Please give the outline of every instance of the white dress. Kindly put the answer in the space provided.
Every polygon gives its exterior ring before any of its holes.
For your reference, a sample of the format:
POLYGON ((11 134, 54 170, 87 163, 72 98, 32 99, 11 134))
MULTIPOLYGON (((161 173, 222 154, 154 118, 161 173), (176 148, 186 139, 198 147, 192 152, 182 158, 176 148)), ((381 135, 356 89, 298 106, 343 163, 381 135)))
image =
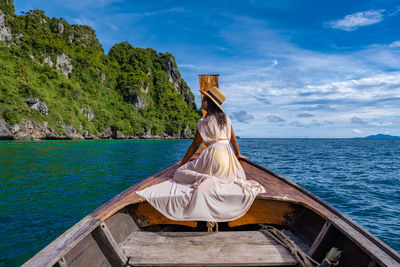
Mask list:
POLYGON ((145 198, 151 205, 169 219, 180 221, 204 221, 221 222, 234 220, 244 215, 252 204, 257 194, 265 192, 265 188, 255 181, 251 180, 247 180, 243 169, 231 148, 229 142, 231 135, 231 122, 228 116, 226 126, 222 129, 220 129, 214 116, 200 119, 197 125, 198 129, 203 141, 207 146, 201 153, 197 159, 188 162, 184 165, 177 169, 172 179, 137 192, 141 196, 145 198))

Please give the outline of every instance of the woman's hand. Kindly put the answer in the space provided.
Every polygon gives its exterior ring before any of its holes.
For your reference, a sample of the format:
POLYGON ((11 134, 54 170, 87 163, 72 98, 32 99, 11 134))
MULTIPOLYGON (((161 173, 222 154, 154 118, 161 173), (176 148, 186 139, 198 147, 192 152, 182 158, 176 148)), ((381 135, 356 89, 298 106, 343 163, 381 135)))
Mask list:
POLYGON ((243 155, 239 154, 237 157, 238 161, 240 159, 247 159, 247 157, 243 155))
POLYGON ((171 172, 168 176, 168 178, 173 178, 175 171, 171 172))

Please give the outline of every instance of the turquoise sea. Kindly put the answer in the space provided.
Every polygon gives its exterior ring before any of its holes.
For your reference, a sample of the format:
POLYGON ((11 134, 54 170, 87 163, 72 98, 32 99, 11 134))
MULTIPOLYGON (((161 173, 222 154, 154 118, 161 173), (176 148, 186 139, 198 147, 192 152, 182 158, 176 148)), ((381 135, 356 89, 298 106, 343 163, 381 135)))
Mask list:
MULTIPOLYGON (((0 266, 17 266, 23 263, 90 212, 133 184, 181 159, 192 140, 99 140, 95 141, 34 141, 22 142, 0 141, 0 266)), ((241 152, 251 160, 297 183, 340 210, 400 253, 400 140, 321 139, 248 139, 240 138, 239 143, 241 152)))

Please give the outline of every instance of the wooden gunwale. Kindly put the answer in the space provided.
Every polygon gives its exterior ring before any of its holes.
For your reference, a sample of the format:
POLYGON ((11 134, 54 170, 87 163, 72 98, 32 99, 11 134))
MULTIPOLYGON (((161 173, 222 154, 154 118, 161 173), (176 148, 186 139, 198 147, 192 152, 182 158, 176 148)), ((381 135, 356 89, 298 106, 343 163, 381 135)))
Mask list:
MULTIPOLYGON (((390 256, 398 262, 400 263, 400 255, 393 249, 384 243, 376 237, 363 228, 341 212, 309 191, 289 180, 262 166, 250 161, 246 159, 240 159, 243 161, 271 175, 293 187, 300 191, 307 196, 311 198, 318 203, 322 205, 326 208, 331 212, 337 216, 343 221, 355 229, 365 237, 368 239, 390 256)), ((342 229, 341 225, 335 222, 335 218, 326 218, 334 225, 340 229, 342 229)))

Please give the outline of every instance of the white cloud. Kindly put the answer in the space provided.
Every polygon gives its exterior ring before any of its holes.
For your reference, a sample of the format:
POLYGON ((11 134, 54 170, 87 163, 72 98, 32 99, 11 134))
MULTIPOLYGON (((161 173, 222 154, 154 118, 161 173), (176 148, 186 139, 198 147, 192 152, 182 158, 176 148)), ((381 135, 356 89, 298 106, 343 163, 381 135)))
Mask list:
POLYGON ((233 111, 232 119, 236 120, 240 122, 248 123, 250 120, 254 119, 254 116, 250 114, 249 115, 246 111, 240 110, 242 111, 234 112, 233 111))
POLYGON ((355 116, 351 118, 351 123, 356 124, 365 125, 366 123, 365 121, 360 118, 356 116, 355 116))
POLYGON ((285 122, 286 120, 278 116, 274 115, 271 115, 267 116, 267 118, 268 122, 273 123, 285 122))
POLYGON ((364 26, 375 24, 381 22, 383 19, 383 13, 386 11, 382 9, 380 10, 372 10, 361 12, 354 13, 346 16, 342 19, 330 22, 329 25, 333 28, 342 30, 347 31, 351 31, 355 30, 359 27, 364 26))
POLYGON ((389 47, 393 48, 396 47, 400 47, 400 41, 395 41, 396 42, 392 42, 390 45, 389 43, 389 47))
POLYGON ((86 14, 88 10, 96 9, 100 9, 113 4, 118 3, 124 1, 122 0, 70 0, 68 1, 59 1, 61 6, 62 5, 68 9, 79 11, 85 11, 86 14))
POLYGON ((297 117, 302 118, 309 118, 314 116, 310 113, 303 112, 298 114, 297 113, 297 117))
POLYGON ((92 20, 88 18, 84 17, 79 17, 81 18, 73 18, 72 21, 74 24, 83 25, 87 25, 93 28, 95 27, 95 22, 92 20))
POLYGON ((363 131, 358 129, 353 129, 353 133, 354 132, 358 134, 363 133, 363 131))
POLYGON ((294 121, 289 123, 290 126, 299 127, 305 127, 305 125, 301 123, 298 122, 298 121, 294 121))
POLYGON ((142 14, 145 16, 152 16, 165 13, 182 12, 184 11, 184 8, 168 8, 170 9, 164 9, 150 12, 146 12, 142 14))
POLYGON ((372 126, 389 126, 393 125, 393 123, 389 121, 385 121, 377 119, 372 120, 371 122, 367 123, 372 126))

